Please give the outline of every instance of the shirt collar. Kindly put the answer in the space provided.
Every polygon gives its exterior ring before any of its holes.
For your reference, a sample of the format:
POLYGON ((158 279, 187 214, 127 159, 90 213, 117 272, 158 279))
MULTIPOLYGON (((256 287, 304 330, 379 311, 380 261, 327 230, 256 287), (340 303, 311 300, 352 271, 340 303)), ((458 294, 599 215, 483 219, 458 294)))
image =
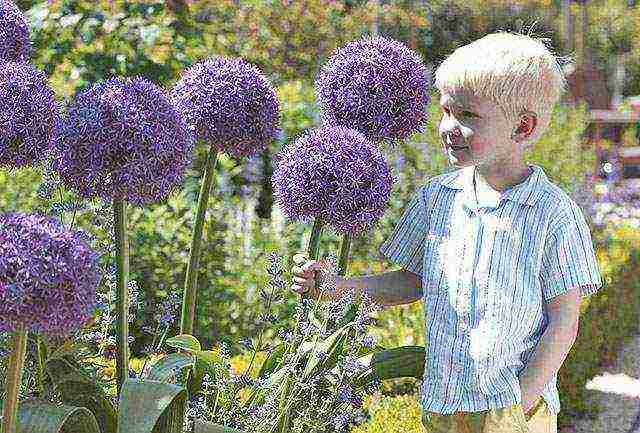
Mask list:
MULTIPOLYGON (((505 199, 528 205, 533 206, 539 198, 541 193, 543 184, 547 177, 542 167, 535 164, 527 164, 533 171, 523 182, 512 187, 501 193, 501 199, 505 199)), ((473 180, 474 166, 469 166, 446 174, 441 181, 441 185, 453 189, 473 192, 473 180)))

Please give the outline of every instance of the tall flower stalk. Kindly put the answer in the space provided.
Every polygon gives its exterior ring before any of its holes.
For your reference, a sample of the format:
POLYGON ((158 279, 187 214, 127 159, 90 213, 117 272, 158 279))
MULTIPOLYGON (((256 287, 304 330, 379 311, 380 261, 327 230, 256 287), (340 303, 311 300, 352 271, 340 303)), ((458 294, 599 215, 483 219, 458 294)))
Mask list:
POLYGON ((6 396, 3 409, 3 432, 13 432, 14 425, 17 425, 18 397, 22 376, 26 352, 27 332, 23 326, 17 326, 12 338, 12 349, 9 360, 6 381, 6 389, 5 394, 6 396))
POLYGON ((144 78, 124 78, 116 77, 94 85, 78 94, 68 110, 59 139, 55 141, 54 152, 55 158, 53 166, 66 186, 70 187, 82 198, 99 197, 113 205, 114 227, 113 232, 116 243, 117 295, 117 359, 116 363, 118 396, 129 372, 129 305, 128 292, 129 270, 129 249, 127 239, 127 203, 142 206, 164 200, 181 185, 186 169, 190 164, 194 145, 194 137, 163 90, 144 78))
MULTIPOLYGON (((276 199, 288 217, 294 219, 307 219, 311 217, 314 221, 307 249, 308 256, 312 261, 318 258, 323 227, 329 226, 342 235, 339 262, 339 273, 344 276, 348 264, 351 236, 372 227, 386 210, 393 181, 390 168, 378 148, 359 131, 341 126, 326 126, 306 133, 277 156, 278 163, 272 179, 276 199)), ((289 372, 282 380, 279 413, 273 432, 282 433, 290 431, 291 425, 290 409, 298 391, 289 389, 293 373, 289 372)), ((308 358, 315 357, 318 340, 317 335, 308 358)), ((320 297, 314 305, 313 312, 314 317, 324 294, 321 290, 320 297)), ((294 357, 299 354, 292 341, 287 347, 287 352, 294 350, 294 357)), ((299 320, 295 325, 294 336, 298 332, 299 320)))
POLYGON ((202 236, 206 212, 210 195, 218 157, 218 153, 212 146, 207 155, 207 159, 205 164, 203 180, 198 198, 197 213, 192 235, 192 241, 189 256, 189 260, 186 272, 180 327, 182 334, 193 334, 193 327, 195 318, 196 294, 202 236))
POLYGON ((117 392, 119 396, 122 385, 128 377, 129 373, 129 359, 130 357, 128 339, 129 333, 129 307, 130 301, 128 297, 129 261, 129 248, 126 227, 126 203, 122 200, 113 200, 115 251, 117 276, 116 283, 116 343, 118 348, 116 361, 117 383, 117 392))
POLYGON ((278 131, 279 114, 276 94, 265 76, 254 66, 239 58, 217 56, 196 64, 185 71, 172 90, 171 97, 174 104, 188 125, 194 132, 197 140, 208 145, 203 179, 198 200, 197 212, 193 230, 188 263, 185 278, 180 330, 181 334, 194 334, 194 327, 197 298, 197 286, 200 254, 205 217, 219 153, 225 152, 236 157, 243 157, 256 154, 266 149, 269 142, 276 138, 278 131))

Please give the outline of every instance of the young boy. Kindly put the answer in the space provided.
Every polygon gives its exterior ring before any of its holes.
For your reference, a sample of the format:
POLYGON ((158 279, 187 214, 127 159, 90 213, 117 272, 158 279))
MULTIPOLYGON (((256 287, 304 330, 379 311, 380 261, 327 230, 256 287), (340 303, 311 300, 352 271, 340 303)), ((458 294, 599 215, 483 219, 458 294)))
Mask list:
MULTIPOLYGON (((523 153, 548 127, 551 111, 567 84, 555 57, 541 41, 524 35, 501 32, 484 37, 458 49, 440 65, 434 77, 443 113, 439 128, 444 152, 457 170, 429 179, 415 194, 388 239, 379 247, 382 254, 403 267, 399 271, 355 278, 338 277, 336 298, 345 287, 362 288, 378 303, 387 306, 424 301, 426 321, 426 355, 421 397, 425 430, 446 433, 557 432, 557 415, 560 409, 556 375, 574 341, 578 330, 580 298, 593 294, 602 286, 588 226, 579 206, 547 177, 540 166, 523 162, 523 153)), ((323 261, 308 261, 299 256, 295 259, 305 265, 294 267, 294 291, 302 292, 313 286, 313 270, 323 268, 323 261)))

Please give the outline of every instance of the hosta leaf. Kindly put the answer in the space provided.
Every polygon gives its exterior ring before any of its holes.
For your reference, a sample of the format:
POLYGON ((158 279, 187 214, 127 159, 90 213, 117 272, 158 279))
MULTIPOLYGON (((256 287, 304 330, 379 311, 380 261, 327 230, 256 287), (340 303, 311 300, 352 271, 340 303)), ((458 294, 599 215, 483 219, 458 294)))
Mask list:
POLYGON ((182 387, 157 381, 128 379, 123 386, 118 408, 118 433, 181 433, 183 428, 183 416, 182 409, 187 398, 186 390, 182 387))
POLYGON ((20 433, 61 433, 65 432, 84 433, 100 433, 100 429, 96 420, 92 413, 86 408, 65 405, 59 406, 48 403, 35 402, 24 402, 19 406, 18 413, 20 429, 20 433))
POLYGON ((226 427, 221 425, 208 422, 200 421, 195 421, 194 426, 194 433, 247 433, 247 432, 229 427, 226 427))
POLYGON ((183 334, 170 338, 166 340, 166 344, 171 347, 191 352, 198 351, 202 350, 200 343, 196 338, 191 335, 187 334, 183 334))
POLYGON ((147 379, 155 381, 166 382, 173 376, 177 377, 180 372, 195 365, 193 356, 181 353, 173 353, 175 354, 170 354, 162 358, 157 362, 153 366, 149 372, 147 379))
POLYGON ((70 406, 87 408, 93 415, 97 421, 100 428, 100 433, 116 433, 117 425, 117 420, 116 411, 110 399, 98 385, 87 375, 81 370, 77 368, 77 363, 65 358, 50 359, 46 364, 46 370, 53 383, 55 388, 60 392, 63 403, 70 406))
POLYGON ((357 388, 364 386, 374 379, 383 380, 407 377, 413 377, 418 379, 422 379, 424 373, 425 363, 425 348, 420 346, 405 346, 374 353, 360 358, 357 361, 367 366, 364 370, 353 376, 350 381, 353 386, 357 388))

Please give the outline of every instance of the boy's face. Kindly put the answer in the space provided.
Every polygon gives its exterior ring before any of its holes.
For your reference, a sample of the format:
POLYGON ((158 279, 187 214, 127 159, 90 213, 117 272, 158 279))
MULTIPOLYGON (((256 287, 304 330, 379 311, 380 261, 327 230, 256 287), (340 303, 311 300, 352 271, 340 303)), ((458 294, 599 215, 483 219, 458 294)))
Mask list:
POLYGON ((473 165, 491 166, 504 163, 509 164, 521 158, 521 148, 511 139, 511 135, 517 126, 509 123, 499 106, 488 99, 474 94, 464 89, 458 90, 441 90, 440 104, 443 115, 439 125, 439 132, 443 149, 451 164, 458 168, 473 165))

